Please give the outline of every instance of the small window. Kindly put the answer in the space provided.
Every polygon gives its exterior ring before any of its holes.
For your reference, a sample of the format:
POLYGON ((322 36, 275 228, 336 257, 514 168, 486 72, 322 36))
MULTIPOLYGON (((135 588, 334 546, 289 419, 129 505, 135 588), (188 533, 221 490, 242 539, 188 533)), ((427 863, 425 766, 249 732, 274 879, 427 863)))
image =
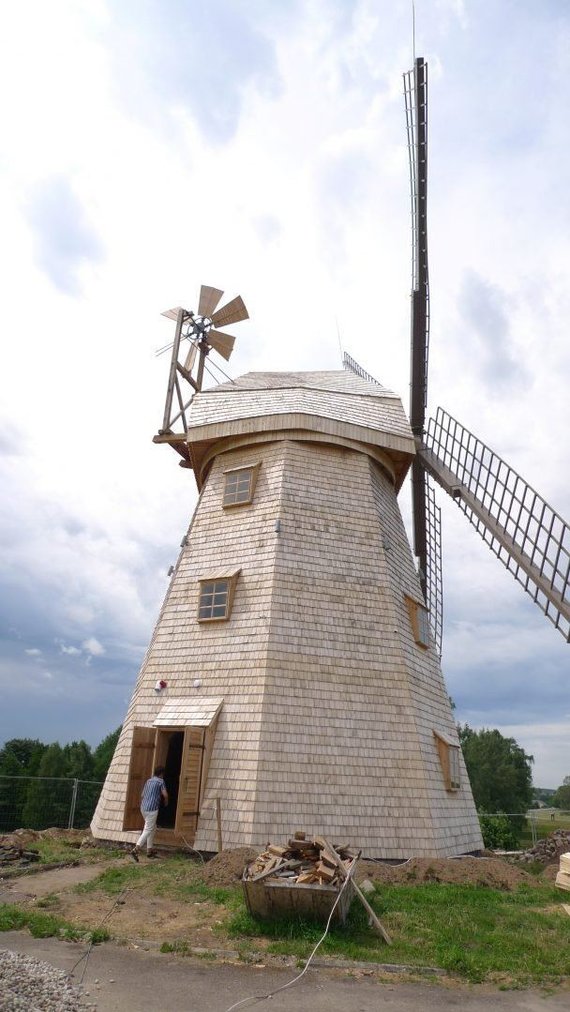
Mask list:
POLYGON ((228 619, 230 615, 233 601, 235 586, 240 569, 230 573, 211 578, 206 577, 200 580, 200 590, 198 610, 198 621, 202 622, 228 619))
POLYGON ((430 642, 430 634, 429 613, 426 607, 410 597, 406 596, 406 600, 415 641, 419 645, 428 649, 430 642))
POLYGON ((257 464, 239 468, 232 469, 224 472, 224 479, 223 508, 246 505, 252 502, 260 464, 257 464))
POLYGON ((453 791, 459 790, 461 785, 460 774, 460 750, 459 746, 446 736, 439 732, 434 731, 434 735, 439 755, 440 762, 445 782, 446 790, 453 791))

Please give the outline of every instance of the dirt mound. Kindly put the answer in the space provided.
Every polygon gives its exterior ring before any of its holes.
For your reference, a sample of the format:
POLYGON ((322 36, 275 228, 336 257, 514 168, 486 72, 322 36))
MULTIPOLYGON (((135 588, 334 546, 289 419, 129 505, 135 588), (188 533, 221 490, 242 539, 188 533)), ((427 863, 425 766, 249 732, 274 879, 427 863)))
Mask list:
POLYGON ((522 883, 536 885, 538 879, 522 868, 515 866, 500 858, 486 858, 467 857, 455 859, 414 858, 400 865, 394 866, 378 862, 362 860, 358 863, 356 875, 357 881, 367 878, 375 883, 398 884, 412 884, 422 882, 436 882, 475 885, 510 891, 522 883))
POLYGON ((206 864, 203 871, 203 879, 206 884, 213 886, 230 886, 241 880, 245 866, 256 858, 259 852, 259 848, 245 847, 229 850, 225 850, 219 853, 206 864))
POLYGON ((0 835, 0 845, 25 848, 31 843, 44 839, 63 840, 71 846, 79 848, 80 846, 89 844, 93 838, 89 829, 64 829, 53 827, 39 831, 31 829, 17 829, 7 834, 0 835))
MULTIPOLYGON (((537 885, 537 878, 519 866, 497 857, 485 858, 466 857, 457 859, 414 858, 399 865, 390 865, 381 861, 359 860, 355 878, 359 882, 366 878, 376 883, 409 885, 422 882, 435 882, 478 885, 507 891, 511 891, 521 884, 537 885)), ((203 881, 210 886, 231 886, 240 881, 245 865, 257 858, 258 850, 251 847, 244 847, 233 850, 225 850, 210 860, 203 869, 203 881)))

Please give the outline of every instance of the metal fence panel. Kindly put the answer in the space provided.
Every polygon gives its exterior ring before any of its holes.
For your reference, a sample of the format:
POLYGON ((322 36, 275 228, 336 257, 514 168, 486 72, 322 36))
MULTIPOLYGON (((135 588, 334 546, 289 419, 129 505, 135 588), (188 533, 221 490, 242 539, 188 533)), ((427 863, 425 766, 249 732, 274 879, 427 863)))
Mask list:
POLYGON ((6 833, 21 828, 38 830, 48 828, 87 828, 92 818, 103 784, 99 782, 60 778, 22 777, 0 775, 0 833, 6 833))

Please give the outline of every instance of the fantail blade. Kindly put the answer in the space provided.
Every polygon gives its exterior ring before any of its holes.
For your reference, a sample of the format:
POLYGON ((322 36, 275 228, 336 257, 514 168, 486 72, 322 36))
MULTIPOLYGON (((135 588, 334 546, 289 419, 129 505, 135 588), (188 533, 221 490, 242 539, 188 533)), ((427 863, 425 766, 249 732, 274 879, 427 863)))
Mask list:
POLYGON ((244 320, 249 318, 249 314, 241 297, 239 295, 211 316, 212 322, 215 327, 227 325, 244 320))
POLYGON ((223 291, 209 286, 201 285, 198 312, 198 316, 211 317, 223 295, 223 291))
POLYGON ((182 307, 175 307, 175 308, 164 311, 160 314, 165 317, 176 321, 179 313, 182 307))
POLYGON ((235 340, 235 337, 229 334, 213 330, 210 330, 207 337, 208 342, 226 361, 230 358, 233 348, 235 340))
POLYGON ((184 363, 184 367, 189 373, 193 366, 196 357, 197 351, 197 346, 195 343, 191 342, 186 359, 184 363))

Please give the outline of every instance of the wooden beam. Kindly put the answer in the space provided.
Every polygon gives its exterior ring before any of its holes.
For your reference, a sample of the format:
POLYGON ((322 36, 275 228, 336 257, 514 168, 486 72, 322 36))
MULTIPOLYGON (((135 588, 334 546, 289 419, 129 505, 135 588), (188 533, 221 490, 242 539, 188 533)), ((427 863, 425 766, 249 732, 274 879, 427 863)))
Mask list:
POLYGON ((326 841, 327 850, 335 859, 336 864, 343 879, 352 878, 352 884, 356 894, 369 915, 373 926, 378 934, 384 940, 387 945, 391 945, 392 941, 390 936, 383 926, 366 898, 353 878, 353 871, 356 864, 356 859, 353 864, 350 871, 347 871, 342 860, 331 844, 326 841))

